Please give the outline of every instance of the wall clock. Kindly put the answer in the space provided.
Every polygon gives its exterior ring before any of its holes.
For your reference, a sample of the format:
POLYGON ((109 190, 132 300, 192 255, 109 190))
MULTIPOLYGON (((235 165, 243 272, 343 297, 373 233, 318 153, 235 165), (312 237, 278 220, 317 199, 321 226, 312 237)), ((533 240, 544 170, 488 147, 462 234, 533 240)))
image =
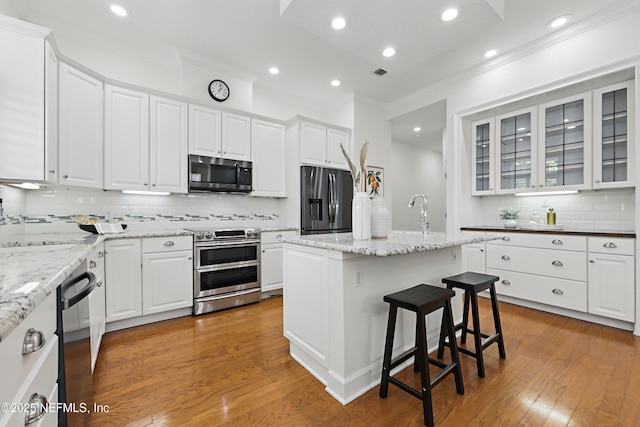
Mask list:
POLYGON ((228 85, 224 81, 217 79, 210 81, 208 89, 210 96, 215 100, 219 102, 224 102, 229 98, 230 92, 228 85))

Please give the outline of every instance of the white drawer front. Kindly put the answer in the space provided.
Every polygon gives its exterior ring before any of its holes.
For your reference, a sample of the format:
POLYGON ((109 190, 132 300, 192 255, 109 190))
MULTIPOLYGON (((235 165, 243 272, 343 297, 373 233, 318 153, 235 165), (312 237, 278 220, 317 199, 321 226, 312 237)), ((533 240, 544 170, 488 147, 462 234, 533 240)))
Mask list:
POLYGON ((286 231, 270 231, 261 233, 261 244, 282 243, 282 239, 285 237, 294 237, 298 233, 294 230, 288 230, 286 231))
POLYGON ((634 255, 635 239, 631 238, 618 238, 596 237, 588 237, 588 250, 592 253, 600 253, 624 255, 634 255))
POLYGON ((586 251, 587 245, 586 236, 577 236, 553 234, 546 234, 542 233, 538 234, 524 233, 505 233, 501 239, 488 242, 488 244, 492 244, 510 246, 520 246, 545 249, 577 251, 586 251))
POLYGON ((55 338, 56 320, 56 293, 53 292, 22 322, 10 334, 5 341, 0 343, 0 365, 2 369, 2 381, 3 385, 0 389, 0 402, 11 402, 19 386, 36 364, 44 355, 44 351, 48 344, 55 338), (42 348, 22 356, 23 345, 27 332, 31 329, 36 330, 30 334, 42 334, 46 340, 42 348))
POLYGON ((142 253, 148 253, 188 250, 193 250, 193 240, 192 236, 170 236, 166 237, 162 237, 142 238, 142 253))
POLYGON ((487 268, 497 268, 503 270, 520 272, 579 281, 586 281, 587 266, 586 259, 586 252, 558 251, 543 249, 536 249, 520 247, 509 247, 487 244, 487 268))
POLYGON ((587 312, 587 292, 586 283, 568 280, 533 275, 495 269, 487 269, 487 274, 496 275, 501 278, 496 284, 496 291, 499 295, 503 295, 555 306, 582 312, 587 312))

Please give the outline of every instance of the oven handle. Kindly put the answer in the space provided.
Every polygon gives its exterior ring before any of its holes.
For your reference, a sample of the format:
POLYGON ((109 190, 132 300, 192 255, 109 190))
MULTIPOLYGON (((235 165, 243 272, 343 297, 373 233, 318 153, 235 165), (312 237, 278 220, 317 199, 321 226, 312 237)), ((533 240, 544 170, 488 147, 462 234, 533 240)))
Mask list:
POLYGON ((219 265, 203 268, 196 268, 194 271, 198 273, 204 273, 216 271, 220 271, 229 269, 240 268, 255 266, 259 266, 261 262, 255 261, 243 261, 243 262, 223 264, 217 264, 219 265))
POLYGON ((219 247, 240 246, 258 246, 261 242, 258 240, 247 240, 243 241, 224 241, 206 242, 198 242, 194 244, 195 251, 196 250, 205 248, 208 249, 219 247))

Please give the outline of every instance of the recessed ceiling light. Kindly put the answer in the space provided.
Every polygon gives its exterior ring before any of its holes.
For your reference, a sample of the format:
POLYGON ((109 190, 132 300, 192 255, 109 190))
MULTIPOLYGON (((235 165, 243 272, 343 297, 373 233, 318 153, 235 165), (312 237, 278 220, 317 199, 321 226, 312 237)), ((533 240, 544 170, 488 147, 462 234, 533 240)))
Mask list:
POLYGON ((421 127, 414 127, 413 130, 415 132, 419 132, 421 131, 421 127))
POLYGON ((333 19, 332 24, 331 24, 334 29, 339 30, 343 29, 346 25, 346 21, 344 18, 340 17, 337 17, 333 19))
POLYGON ((495 49, 489 49, 491 50, 487 50, 484 54, 484 57, 487 58, 491 58, 497 55, 498 51, 495 49))
POLYGON ((341 82, 340 80, 336 79, 335 79, 331 81, 331 85, 335 87, 340 86, 341 82))
POLYGON ((572 16, 570 15, 564 15, 554 19, 547 23, 546 27, 550 29, 553 29, 558 28, 566 24, 571 20, 572 16))
POLYGON ((391 57, 395 55, 396 51, 393 47, 389 47, 383 50, 383 56, 387 57, 391 57))
POLYGON ((124 17, 128 15, 128 13, 127 9, 120 5, 114 4, 110 6, 110 10, 115 14, 119 16, 124 17))
POLYGON ((421 134, 418 133, 413 136, 416 138, 422 137, 421 136, 421 134))
POLYGON ((449 8, 444 11, 441 16, 441 19, 446 22, 446 21, 450 21, 454 19, 458 16, 459 12, 458 9, 454 8, 449 8))
POLYGON ((274 75, 279 74, 279 69, 276 67, 271 67, 269 70, 270 73, 274 75))

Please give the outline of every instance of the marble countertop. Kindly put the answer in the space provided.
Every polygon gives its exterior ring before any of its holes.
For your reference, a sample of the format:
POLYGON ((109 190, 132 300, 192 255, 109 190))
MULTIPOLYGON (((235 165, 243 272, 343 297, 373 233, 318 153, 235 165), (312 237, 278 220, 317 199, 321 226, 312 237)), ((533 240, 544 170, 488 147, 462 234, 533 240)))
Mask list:
POLYGON ((414 232, 392 231, 386 239, 354 240, 351 233, 308 235, 284 238, 283 242, 287 243, 371 256, 392 256, 434 250, 497 239, 499 235, 471 236, 467 237, 451 236, 444 233, 431 233, 425 238, 421 232, 414 232))
POLYGON ((487 232, 496 233, 525 233, 538 234, 542 233, 549 234, 556 234, 575 235, 601 237, 607 237, 636 238, 636 231, 616 230, 609 231, 595 230, 556 229, 534 228, 507 228, 499 226, 469 226, 467 227, 461 227, 461 231, 487 232))

